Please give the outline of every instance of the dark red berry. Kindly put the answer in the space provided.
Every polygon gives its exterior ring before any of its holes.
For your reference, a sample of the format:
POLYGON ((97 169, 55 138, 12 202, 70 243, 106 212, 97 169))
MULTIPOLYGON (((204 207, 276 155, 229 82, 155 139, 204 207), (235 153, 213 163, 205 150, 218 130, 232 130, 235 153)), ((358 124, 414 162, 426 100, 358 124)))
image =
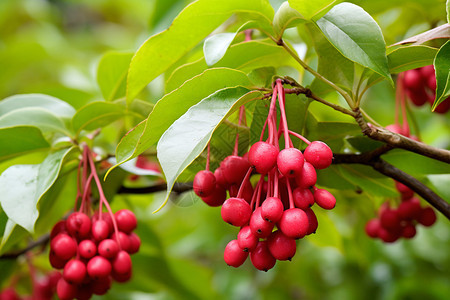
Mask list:
POLYGON ((131 254, 137 253, 139 250, 141 245, 141 241, 139 237, 136 233, 132 233, 129 235, 130 245, 130 246, 128 250, 128 253, 131 254))
POLYGON ((289 178, 292 178, 300 175, 303 169, 304 159, 303 155, 299 149, 293 148, 287 148, 280 151, 277 157, 277 166, 281 174, 289 178))
POLYGON ((68 259, 62 259, 58 256, 55 254, 53 250, 51 250, 49 254, 49 261, 51 266, 56 269, 63 269, 65 265, 70 258, 68 259))
POLYGON ((111 263, 105 258, 101 256, 96 256, 89 260, 87 264, 87 271, 90 277, 96 279, 109 276, 111 274, 112 266, 111 268, 111 263))
POLYGON ((116 233, 115 232, 111 235, 111 239, 117 242, 122 250, 129 251, 129 250, 131 246, 131 242, 127 234, 123 232, 120 231, 116 233))
POLYGON ((67 230, 71 235, 76 237, 79 238, 83 238, 87 237, 90 233, 91 229, 91 220, 86 214, 79 212, 74 212, 67 218, 66 222, 66 226, 67 230))
POLYGON ((57 294, 60 300, 70 300, 74 299, 77 293, 77 286, 69 283, 63 278, 60 278, 57 284, 57 294))
POLYGON ((274 197, 267 197, 269 198, 265 199, 261 206, 261 215, 263 219, 267 221, 276 223, 280 220, 284 210, 284 207, 282 202, 281 199, 274 197))
POLYGON ((324 189, 318 189, 314 191, 314 197, 315 203, 321 207, 321 208, 329 210, 334 208, 336 204, 336 200, 334 196, 331 193, 324 189))
POLYGON ((97 247, 95 243, 93 241, 89 240, 84 240, 80 242, 78 246, 78 252, 80 255, 80 256, 84 258, 89 259, 96 255, 97 251, 97 247))
POLYGON ((222 205, 226 199, 226 189, 221 186, 217 184, 216 183, 216 187, 211 195, 207 196, 201 198, 206 204, 212 207, 216 207, 222 205))
POLYGON ((71 258, 76 254, 77 250, 77 244, 75 240, 71 237, 68 235, 64 233, 59 233, 51 242, 51 249, 54 253, 58 257, 63 260, 67 260, 71 258))
POLYGON ((333 158, 333 154, 331 150, 328 145, 323 142, 319 141, 314 141, 309 145, 308 145, 304 151, 304 156, 305 160, 313 165, 317 169, 324 169, 330 166, 333 158))
POLYGON ((291 208, 286 210, 285 210, 279 222, 279 229, 287 236, 296 239, 302 238, 307 234, 309 225, 308 217, 304 211, 300 209, 296 208, 291 208))
POLYGON ((63 277, 69 284, 79 283, 83 282, 86 276, 86 267, 84 263, 77 259, 73 259, 69 261, 68 261, 64 268, 63 273, 63 277))
POLYGON ((224 260, 228 265, 236 268, 243 264, 247 258, 248 256, 248 252, 243 250, 238 244, 238 240, 231 240, 227 245, 225 248, 224 253, 224 260))
POLYGON ((111 277, 108 276, 108 277, 99 278, 99 279, 93 281, 91 286, 93 294, 98 295, 105 295, 110 288, 112 283, 111 277))
POLYGON ((268 237, 267 242, 268 248, 273 257, 279 260, 290 260, 295 255, 296 251, 296 244, 295 239, 290 238, 285 235, 279 230, 272 232, 270 236, 268 237))
POLYGON ((210 195, 213 193, 216 186, 216 179, 214 175, 211 171, 203 170, 197 173, 194 178, 193 185, 193 189, 196 195, 200 197, 205 197, 210 195))
POLYGON ((311 208, 308 208, 304 210, 308 218, 308 226, 307 235, 315 233, 318 227, 318 221, 316 216, 314 212, 311 208))
POLYGON ((315 185, 317 181, 317 176, 316 171, 313 165, 308 162, 304 162, 303 169, 300 175, 296 177, 296 182, 298 186, 304 189, 311 187, 315 185))
POLYGON ((366 233, 369 237, 376 238, 378 237, 378 232, 381 225, 379 219, 375 218, 370 220, 369 220, 366 225, 365 228, 366 233))
POLYGON ((226 181, 230 184, 240 184, 244 178, 247 172, 250 167, 250 163, 245 159, 239 156, 232 155, 227 157, 221 162, 220 167, 222 170, 223 175, 226 181))
POLYGON ((101 219, 103 220, 97 220, 93 221, 92 226, 92 235, 96 241, 100 241, 106 239, 110 234, 110 228, 108 224, 105 220, 101 219))
POLYGON ((240 198, 228 198, 223 204, 221 210, 221 214, 222 218, 225 222, 238 227, 245 225, 249 222, 252 211, 250 206, 244 199, 240 198))
POLYGON ((135 214, 131 211, 127 209, 121 209, 114 214, 117 224, 119 230, 126 233, 131 233, 137 226, 137 220, 135 214))
POLYGON ((426 207, 422 208, 419 218, 418 217, 417 221, 424 226, 428 227, 433 225, 436 222, 437 218, 437 217, 432 207, 427 206, 429 207, 426 207))
POLYGON ((293 192, 293 198, 295 206, 300 209, 305 210, 310 207, 314 205, 315 202, 313 193, 308 189, 300 188, 302 187, 297 187, 293 192))
POLYGON ((57 234, 61 233, 65 233, 67 232, 66 227, 66 222, 62 220, 60 221, 58 221, 53 227, 50 234, 50 239, 53 239, 57 234))
POLYGON ((416 234, 416 230, 415 226, 411 223, 407 223, 403 228, 402 232, 402 236, 405 238, 409 239, 413 238, 416 234))
POLYGON ((392 231, 400 227, 400 219, 398 215, 397 210, 391 209, 390 208, 385 210, 380 214, 380 222, 381 226, 392 231))
POLYGON ((243 250, 247 252, 251 252, 255 249, 259 239, 252 231, 250 227, 248 225, 241 228, 237 236, 237 240, 239 247, 243 250))
POLYGON ((256 269, 264 271, 268 271, 269 269, 273 268, 276 262, 276 260, 270 252, 268 248, 267 241, 259 241, 255 249, 255 250, 250 253, 250 258, 253 265, 256 269))
POLYGON ((98 252, 102 257, 110 259, 111 258, 115 257, 119 251, 119 246, 115 240, 111 239, 106 239, 102 241, 101 241, 98 246, 98 252))
POLYGON ((392 243, 396 241, 397 241, 400 236, 401 232, 399 233, 395 231, 392 231, 383 227, 384 226, 380 226, 378 233, 378 237, 382 240, 387 243, 392 243))
POLYGON ((421 205, 419 199, 415 198, 411 198, 410 200, 404 201, 401 202, 397 209, 398 216, 402 219, 405 220, 413 220, 419 218, 419 217, 421 213, 421 205))
POLYGON ((119 251, 112 261, 112 268, 114 272, 114 273, 121 274, 126 274, 131 272, 132 268, 132 263, 130 255, 125 251, 121 250, 123 251, 119 251))
POLYGON ((264 238, 269 236, 273 230, 274 224, 273 222, 270 222, 264 219, 263 218, 261 214, 261 207, 258 207, 252 214, 250 220, 250 227, 253 233, 254 234, 259 238, 264 238))

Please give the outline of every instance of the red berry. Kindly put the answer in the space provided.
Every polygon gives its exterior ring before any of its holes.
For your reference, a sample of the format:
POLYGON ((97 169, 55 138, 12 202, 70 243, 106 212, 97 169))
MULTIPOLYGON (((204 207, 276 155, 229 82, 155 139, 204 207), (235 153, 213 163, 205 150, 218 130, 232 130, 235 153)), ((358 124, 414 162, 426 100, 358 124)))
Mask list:
POLYGON ((250 258, 253 265, 256 269, 264 271, 267 271, 275 266, 276 260, 270 252, 268 248, 267 241, 259 241, 255 250, 250 253, 250 258))
POLYGON ((79 212, 75 212, 70 215, 66 221, 66 226, 67 230, 71 235, 76 237, 79 238, 83 238, 87 237, 90 233, 91 229, 91 220, 86 214, 79 212))
POLYGON ((106 239, 110 234, 110 228, 108 224, 105 220, 101 219, 103 220, 97 220, 93 221, 92 226, 92 235, 96 241, 100 241, 106 239))
POLYGON ((77 244, 73 238, 68 235, 64 233, 59 233, 51 242, 51 248, 55 255, 59 257, 62 260, 67 260, 71 258, 76 254, 77 250, 77 244))
POLYGON ((129 235, 130 245, 128 252, 129 254, 133 254, 138 252, 140 248, 141 242, 140 238, 139 237, 136 233, 132 233, 129 235))
POLYGON ((250 227, 248 225, 241 228, 237 236, 237 240, 239 247, 243 250, 247 252, 251 252, 255 249, 259 239, 252 231, 250 227))
POLYGON ((73 259, 69 261, 68 261, 64 268, 63 273, 63 277, 69 284, 79 283, 83 282, 84 279, 86 275, 86 267, 84 263, 77 259, 73 259))
POLYGON ((222 218, 225 222, 238 227, 245 225, 249 222, 252 211, 250 206, 244 199, 240 198, 228 198, 223 204, 221 210, 221 214, 222 218))
POLYGON ((422 77, 424 78, 435 77, 435 72, 434 65, 428 65, 418 69, 416 69, 420 71, 422 77))
POLYGON ((417 89, 417 88, 422 86, 424 82, 421 72, 417 69, 411 69, 413 70, 408 70, 404 72, 403 82, 405 87, 409 89, 417 89))
POLYGON ((314 197, 315 203, 317 203, 321 208, 329 210, 334 208, 336 204, 336 200, 334 196, 331 193, 324 189, 318 189, 314 191, 314 197))
POLYGON ((304 159, 303 155, 299 149, 293 148, 287 148, 280 151, 277 157, 277 165, 280 173, 289 178, 295 177, 300 175, 303 169, 304 159))
POLYGON ((132 276, 132 271, 128 272, 130 273, 119 274, 114 272, 112 272, 112 278, 116 281, 121 283, 129 281, 132 276))
POLYGON ((308 226, 307 235, 315 233, 318 227, 318 221, 316 216, 314 212, 311 208, 308 208, 304 210, 308 218, 308 226))
POLYGON ((308 145, 304 151, 305 160, 312 164, 316 169, 324 169, 330 166, 333 158, 333 154, 331 150, 328 145, 323 142, 319 141, 314 141, 309 145, 308 145))
POLYGON ((81 257, 88 259, 92 258, 96 254, 97 250, 97 246, 96 245, 93 241, 89 240, 84 240, 80 242, 78 246, 78 253, 79 253, 81 257))
POLYGON ((115 240, 111 239, 106 239, 102 241, 101 241, 98 246, 98 254, 105 258, 112 258, 116 256, 119 251, 119 246, 115 240))
POLYGON ((309 225, 308 217, 306 213, 302 210, 297 208, 291 208, 286 210, 285 210, 279 222, 279 229, 287 236, 296 239, 302 238, 307 234, 309 225))
POLYGON ((410 200, 404 201, 398 206, 397 211, 399 217, 404 220, 413 220, 419 218, 419 217, 421 213, 421 207, 419 199, 415 198, 411 198, 410 200))
POLYGON ((422 85, 420 86, 419 86, 414 89, 410 89, 406 90, 406 94, 413 104, 417 106, 421 106, 425 104, 427 101, 429 97, 423 85, 422 85))
POLYGON ((87 264, 87 271, 90 277, 97 279, 102 277, 106 277, 110 275, 112 270, 111 263, 105 258, 101 256, 96 256, 89 260, 87 264))
POLYGON ((238 241, 236 240, 231 240, 227 245, 225 248, 224 253, 224 261, 225 261, 227 265, 237 268, 238 267, 244 263, 248 256, 248 252, 244 251, 240 246, 239 248, 238 241))
POLYGON ((122 250, 129 251, 129 250, 131 246, 131 242, 127 234, 123 232, 119 231, 116 235, 115 231, 111 236, 111 239, 117 242, 122 250))
POLYGON ((434 111, 438 113, 443 114, 450 110, 450 97, 447 97, 444 101, 439 104, 434 111))
POLYGON ((416 234, 416 230, 415 226, 411 223, 408 223, 403 227, 402 234, 403 237, 408 239, 413 238, 416 234))
POLYGON ((60 278, 57 284, 57 293, 58 297, 62 300, 69 300, 74 299, 77 293, 77 286, 69 283, 63 278, 60 278))
POLYGON ((114 272, 114 273, 121 274, 126 274, 131 272, 132 268, 132 263, 130 255, 125 251, 121 250, 123 251, 119 251, 115 257, 112 262, 112 268, 114 272))
POLYGON ((400 219, 397 210, 391 209, 390 208, 385 210, 380 214, 380 223, 383 228, 391 230, 391 231, 396 229, 400 227, 400 219))
POLYGON ((216 186, 216 179, 214 175, 211 171, 203 170, 197 173, 194 178, 193 185, 193 189, 196 195, 200 197, 205 197, 210 195, 213 193, 216 186))
POLYGON ((224 189, 227 189, 230 185, 231 184, 227 182, 223 174, 223 172, 221 168, 220 167, 215 170, 214 175, 216 179, 216 184, 220 186, 224 189))
POLYGON ((277 157, 279 152, 277 148, 273 145, 263 141, 259 141, 251 146, 249 152, 248 159, 251 165, 251 166, 255 167, 256 171, 261 174, 266 174, 274 168, 277 162, 277 157))
POLYGON ((50 239, 53 239, 57 234, 61 233, 65 233, 67 232, 66 227, 66 222, 62 220, 58 222, 53 226, 53 227, 50 234, 50 239))
POLYGON ((93 281, 91 286, 93 294, 98 295, 105 295, 110 288, 112 283, 111 277, 108 276, 108 277, 99 278, 99 279, 93 281))
POLYGON ((62 259, 55 254, 53 250, 51 250, 49 254, 49 261, 51 266, 56 269, 63 269, 65 265, 69 259, 62 259))
POLYGON ((3 300, 18 300, 22 299, 20 297, 14 289, 15 288, 9 287, 7 288, 6 288, 1 292, 0 293, 0 299, 3 300))
POLYGON ((258 207, 252 214, 250 220, 250 227, 253 233, 254 234, 259 238, 264 238, 270 235, 273 229, 274 225, 274 223, 267 221, 261 217, 261 207, 258 207))
POLYGON ((249 161, 239 156, 232 155, 227 157, 221 162, 220 167, 222 170, 223 175, 226 181, 230 184, 240 184, 244 178, 249 168, 251 167, 249 161))
POLYGON ((296 243, 294 239, 290 238, 285 235, 279 230, 272 232, 270 236, 268 237, 267 242, 268 248, 273 257, 279 260, 291 260, 294 255, 295 255, 296 251, 296 243))
POLYGON ((293 192, 293 198, 295 206, 300 209, 305 210, 310 207, 314 205, 315 202, 313 193, 308 189, 300 188, 302 187, 297 187, 293 192))
POLYGON ((77 293, 76 298, 78 300, 90 300, 93 294, 92 285, 92 281, 78 285, 77 293))
POLYGON ((316 171, 313 165, 308 162, 304 162, 303 169, 300 175, 296 177, 296 182, 298 186, 305 189, 315 185, 317 180, 317 176, 316 171))
POLYGON ((261 206, 261 217, 265 220, 267 221, 276 223, 280 220, 284 210, 284 207, 282 202, 281 199, 274 197, 269 197, 264 200, 264 201, 261 206))
POLYGON ((378 232, 381 225, 379 219, 375 218, 370 220, 369 220, 366 225, 365 228, 366 233, 369 237, 376 238, 378 237, 378 232))
POLYGON ((427 207, 422 208, 419 218, 418 217, 417 221, 424 226, 428 227, 433 225, 436 222, 437 218, 437 217, 432 207, 427 206, 427 207))
POLYGON ((121 209, 114 214, 117 224, 119 230, 126 233, 131 233, 137 226, 137 220, 135 214, 131 211, 127 209, 121 209))
POLYGON ((201 197, 201 198, 206 204, 212 207, 216 207, 222 205, 226 199, 226 189, 221 186, 217 184, 216 183, 216 187, 210 196, 201 197))
POLYGON ((397 190, 402 194, 402 200, 406 200, 412 198, 414 195, 414 191, 412 190, 407 186, 401 183, 402 182, 395 181, 395 185, 397 190))
POLYGON ((387 229, 382 226, 380 226, 378 233, 379 238, 382 240, 386 243, 392 243, 396 241, 397 241, 400 236, 401 232, 399 233, 395 231, 391 231, 387 229))

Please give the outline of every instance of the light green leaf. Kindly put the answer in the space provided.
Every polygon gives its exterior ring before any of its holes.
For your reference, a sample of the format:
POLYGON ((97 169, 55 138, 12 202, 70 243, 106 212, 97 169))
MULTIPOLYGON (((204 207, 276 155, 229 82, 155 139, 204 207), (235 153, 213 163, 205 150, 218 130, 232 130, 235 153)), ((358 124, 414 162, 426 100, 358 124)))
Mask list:
MULTIPOLYGON (((275 67, 292 65, 297 66, 296 62, 291 56, 287 55, 283 48, 278 46, 271 41, 267 40, 260 41, 252 41, 235 44, 230 47, 223 58, 219 62, 215 64, 215 67, 224 67, 241 70, 244 72, 249 72, 255 69, 263 67, 275 67)), ((167 92, 179 87, 185 81, 199 74, 208 68, 208 66, 203 58, 198 61, 181 66, 174 71, 166 82, 166 92, 167 92)))
POLYGON ((432 64, 438 50, 438 49, 431 47, 423 45, 412 45, 414 46, 401 47, 390 52, 387 57, 388 57, 389 68, 391 73, 398 73, 432 64))
POLYGON ((140 47, 131 61, 127 82, 127 100, 129 104, 145 86, 151 81, 166 70, 179 59, 200 42, 209 34, 233 14, 239 12, 246 12, 261 16, 269 25, 273 17, 273 9, 268 1, 254 0, 240 1, 242 0, 198 0, 187 6, 175 19, 169 29, 151 37, 140 47))
POLYGON ((192 107, 166 130, 159 141, 157 146, 158 160, 159 160, 167 181, 167 189, 166 198, 161 207, 162 208, 167 201, 173 186, 178 177, 203 151, 217 126, 226 118, 229 113, 249 101, 262 96, 262 93, 255 91, 251 92, 247 89, 242 87, 233 87, 220 90, 204 99, 192 107))
POLYGON ((439 195, 444 199, 450 199, 450 188, 449 190, 450 182, 450 174, 440 174, 438 175, 428 175, 427 178, 431 183, 432 185, 436 190, 439 195))
POLYGON ((23 238, 30 234, 23 228, 10 219, 8 219, 4 230, 2 239, 0 245, 0 254, 3 254, 16 244, 23 240, 23 238))
POLYGON ((436 91, 436 98, 432 107, 433 112, 437 106, 447 98, 450 94, 450 41, 447 41, 439 50, 435 58, 434 64, 436 75, 436 80, 437 84, 436 91))
POLYGON ((158 141, 162 134, 168 129, 171 124, 185 113, 189 108, 216 91, 231 86, 243 85, 244 86, 251 86, 251 83, 246 75, 241 71, 223 68, 215 68, 207 70, 203 73, 187 81, 177 89, 166 95, 158 101, 148 118, 139 124, 124 136, 116 148, 116 155, 117 163, 120 164, 135 157, 143 152, 149 147, 158 141))
POLYGON ((33 151, 37 151, 46 149, 50 147, 49 143, 44 138, 41 131, 37 128, 32 126, 19 126, 15 127, 0 128, 0 161, 6 160, 29 153, 33 151))
MULTIPOLYGON (((314 212, 317 218, 319 224, 316 233, 308 236, 307 239, 310 242, 320 247, 334 247, 343 252, 342 236, 337 229, 334 222, 330 218, 328 213, 318 207, 313 206, 314 212)), ((340 205, 338 201, 336 205, 340 205)))
POLYGON ((0 176, 0 203, 8 218, 31 233, 34 231, 34 225, 39 215, 37 206, 41 198, 53 184, 58 176, 64 157, 70 152, 72 148, 57 151, 50 154, 47 157, 41 164, 33 165, 14 165, 3 172, 0 176))
POLYGON ((446 5, 447 18, 447 22, 450 23, 450 0, 447 0, 446 5))
POLYGON ((347 58, 357 63, 374 71, 392 82, 388 67, 388 63, 386 55, 386 45, 380 28, 373 18, 359 6, 349 3, 342 3, 333 7, 329 12, 316 22, 317 25, 328 40, 347 58))
POLYGON ((400 169, 405 172, 413 176, 423 176, 429 174, 450 174, 450 164, 435 160, 418 154, 403 150, 397 149, 389 152, 383 155, 383 159, 384 159, 389 163, 400 169))
POLYGON ((101 59, 98 66, 97 73, 97 81, 103 96, 106 101, 111 101, 125 96, 126 88, 126 79, 128 71, 129 66, 134 53, 112 52, 107 52, 101 59))
POLYGON ((51 96, 40 94, 19 94, 21 95, 16 95, 6 98, 0 102, 0 116, 15 110, 23 108, 28 108, 35 107, 44 109, 49 111, 53 114, 59 117, 64 118, 71 118, 75 114, 75 110, 72 106, 65 102, 57 98, 51 96))
POLYGON ((82 107, 74 116, 72 120, 72 125, 74 130, 78 133, 82 130, 93 130, 107 125, 119 119, 125 115, 126 108, 119 104, 108 102, 100 101, 90 103, 82 107))
POLYGON ((340 1, 334 0, 313 0, 315 1, 307 0, 289 0, 290 6, 295 9, 303 15, 305 19, 312 19, 316 20, 320 18, 328 12, 332 8, 335 3, 340 1))
POLYGON ((275 35, 275 39, 278 40, 283 36, 284 31, 288 28, 294 27, 301 23, 306 21, 304 15, 300 14, 298 10, 293 9, 289 4, 288 1, 284 1, 274 16, 273 27, 275 35))
POLYGON ((65 134, 63 135, 71 136, 71 134, 66 127, 62 119, 55 115, 50 111, 37 106, 33 107, 25 107, 13 110, 5 114, 0 117, 0 128, 16 126, 27 125, 38 127, 42 132, 59 132, 65 134))

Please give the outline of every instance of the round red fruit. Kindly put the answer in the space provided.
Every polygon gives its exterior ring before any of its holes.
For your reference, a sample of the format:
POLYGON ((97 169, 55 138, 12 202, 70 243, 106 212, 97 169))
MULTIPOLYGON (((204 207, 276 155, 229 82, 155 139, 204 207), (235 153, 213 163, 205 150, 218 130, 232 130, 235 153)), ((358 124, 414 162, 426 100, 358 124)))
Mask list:
POLYGON ((300 188, 302 187, 297 187, 293 192, 293 198, 295 206, 300 209, 305 210, 310 207, 314 205, 315 202, 313 193, 308 189, 300 188))
POLYGON ((111 263, 105 258, 101 256, 96 256, 89 260, 87 264, 87 271, 90 277, 96 279, 109 276, 111 274, 112 266, 111 268, 111 263))
POLYGON ((58 257, 63 260, 67 260, 71 258, 76 254, 77 250, 77 244, 75 240, 71 237, 68 235, 64 233, 59 233, 51 242, 51 249, 54 253, 58 257))
POLYGON ((318 189, 314 191, 314 197, 315 203, 317 203, 321 208, 329 210, 334 208, 336 204, 336 200, 334 196, 331 193, 324 189, 318 189))
POLYGON ((274 197, 269 197, 264 200, 264 201, 261 206, 261 215, 263 219, 267 221, 276 223, 280 220, 284 210, 284 207, 282 202, 280 198, 274 197))
POLYGON ((117 224, 119 230, 126 233, 131 233, 137 226, 137 220, 135 214, 131 211, 127 209, 121 209, 114 214, 117 224))
POLYGON ((308 217, 306 213, 302 210, 297 208, 292 208, 285 210, 279 222, 279 229, 287 236, 291 238, 298 239, 303 237, 307 234, 309 225, 308 217))
POLYGON ((78 253, 79 253, 81 257, 88 259, 89 259, 96 255, 97 250, 97 246, 96 245, 93 241, 89 240, 84 240, 80 242, 78 246, 78 253))
POLYGON ((437 217, 432 207, 427 206, 427 207, 422 208, 419 218, 417 219, 420 224, 427 227, 431 226, 436 222, 437 218, 437 217))
POLYGON ((252 231, 250 227, 248 225, 241 228, 238 234, 237 239, 238 244, 241 249, 247 252, 251 252, 255 249, 259 239, 252 231))
POLYGON ((227 157, 221 162, 220 167, 222 170, 223 175, 226 181, 230 184, 240 184, 244 178, 249 168, 251 167, 249 161, 239 156, 232 155, 227 157))
POLYGON ((333 154, 331 150, 328 145, 323 142, 319 141, 314 141, 305 148, 304 154, 305 160, 312 164, 316 169, 324 169, 330 166, 333 158, 333 154))
POLYGON ((270 236, 268 237, 267 242, 268 248, 273 257, 279 260, 291 260, 294 255, 295 255, 296 251, 296 243, 294 239, 290 238, 285 235, 279 230, 272 232, 270 236))
POLYGON ((86 265, 81 261, 77 259, 73 259, 69 261, 68 261, 64 268, 63 273, 63 277, 67 282, 72 284, 79 283, 83 282, 86 276, 86 265))
POLYGON ((214 192, 216 185, 216 179, 214 174, 210 171, 206 170, 202 170, 197 173, 194 178, 193 185, 193 189, 196 195, 200 197, 205 197, 210 195, 214 192))
POLYGON ((251 165, 251 166, 255 167, 256 171, 261 174, 266 174, 273 169, 277 162, 277 157, 279 152, 277 148, 273 145, 263 141, 259 141, 251 146, 249 152, 248 159, 251 165))
POLYGON ((378 232, 381 225, 379 219, 375 218, 368 221, 365 227, 365 231, 368 236, 372 238, 377 238, 378 236, 378 232))
POLYGON ((317 176, 316 171, 313 165, 308 162, 304 162, 303 169, 300 175, 296 177, 296 182, 298 186, 304 189, 308 188, 315 185, 317 181, 317 176))
POLYGON ((252 211, 250 206, 244 199, 240 198, 228 198, 223 204, 221 210, 221 214, 222 218, 225 222, 238 227, 245 225, 249 222, 252 211))
POLYGON ((83 238, 87 237, 90 233, 91 229, 91 220, 86 214, 79 212, 74 212, 67 218, 66 223, 66 227, 68 232, 72 235, 79 238, 83 238))
POLYGON ((293 148, 287 148, 282 150, 278 153, 277 160, 277 165, 280 173, 287 177, 292 178, 300 175, 303 169, 304 159, 303 155, 299 149, 293 148))
POLYGON ((236 268, 240 266, 244 263, 248 256, 248 252, 243 250, 238 244, 238 240, 231 240, 227 245, 225 248, 224 253, 224 260, 226 263, 228 265, 236 268))
POLYGON ((123 251, 119 251, 115 257, 112 262, 112 268, 115 273, 120 274, 126 274, 131 272, 132 270, 132 263, 130 255, 125 251, 121 250, 123 251))
POLYGON ((267 241, 259 241, 255 249, 255 250, 250 253, 250 258, 252 263, 255 268, 259 270, 266 271, 266 272, 270 269, 274 267, 276 260, 270 252, 268 248, 267 241))

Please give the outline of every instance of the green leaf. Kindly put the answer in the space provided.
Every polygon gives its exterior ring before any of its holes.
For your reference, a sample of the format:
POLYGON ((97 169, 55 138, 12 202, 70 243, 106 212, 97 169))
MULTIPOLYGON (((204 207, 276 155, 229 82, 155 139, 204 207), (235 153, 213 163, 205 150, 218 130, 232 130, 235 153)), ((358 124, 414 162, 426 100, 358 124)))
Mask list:
POLYGON ((200 42, 209 34, 232 15, 233 13, 244 12, 262 16, 267 23, 270 24, 274 14, 273 10, 268 1, 252 0, 243 1, 239 0, 230 0, 226 1, 218 0, 198 0, 187 6, 175 19, 169 29, 151 37, 140 47, 132 59, 128 75, 127 86, 127 100, 129 104, 145 86, 155 78, 166 70, 179 59, 200 42))
POLYGON ((123 117, 125 113, 126 108, 119 104, 108 102, 100 101, 90 103, 82 107, 74 116, 72 120, 72 124, 74 131, 78 133, 82 130, 93 130, 107 125, 123 117))
MULTIPOLYGON (((319 224, 316 233, 308 236, 307 240, 312 243, 320 247, 334 247, 343 252, 342 236, 337 229, 334 222, 330 218, 328 213, 319 208, 314 207, 314 212, 317 218, 319 224)), ((336 205, 340 205, 338 201, 336 205)))
POLYGON ((432 64, 438 50, 438 49, 423 45, 415 45, 413 46, 401 47, 390 52, 387 57, 388 57, 389 68, 391 73, 398 73, 432 64))
POLYGON ((8 219, 4 230, 2 240, 0 246, 0 254, 3 254, 15 245, 24 239, 29 233, 23 228, 10 219, 8 219))
MULTIPOLYGON (((252 41, 235 44, 230 47, 223 58, 219 62, 215 64, 215 67, 224 67, 241 70, 244 72, 249 72, 255 69, 263 67, 270 67, 287 66, 292 65, 297 66, 297 63, 291 56, 287 55, 283 48, 278 46, 271 41, 267 40, 259 40, 257 41, 252 41)), ((171 91, 179 86, 187 80, 199 74, 208 68, 208 66, 203 58, 192 63, 181 66, 174 71, 166 82, 166 92, 171 91)))
POLYGON ((317 184, 320 186, 340 190, 355 190, 356 188, 354 184, 344 178, 340 171, 340 167, 336 165, 332 165, 327 168, 321 170, 317 170, 317 184))
POLYGON ((0 102, 0 116, 15 110, 23 108, 28 108, 35 107, 44 109, 49 111, 53 114, 59 117, 69 119, 75 114, 75 110, 72 106, 65 102, 57 98, 51 96, 40 94, 19 94, 21 95, 16 95, 6 98, 0 102))
POLYGON ((303 15, 305 19, 312 19, 316 20, 320 18, 328 12, 338 0, 313 0, 315 1, 307 0, 288 0, 290 6, 295 9, 303 15))
POLYGON ((70 152, 72 148, 57 151, 50 154, 47 157, 41 164, 33 165, 16 165, 12 166, 3 172, 0 176, 0 194, 2 195, 0 202, 3 209, 9 218, 15 223, 19 225, 31 233, 34 231, 34 225, 39 215, 37 206, 41 198, 53 184, 58 176, 64 157, 70 152))
POLYGON ((450 199, 450 188, 449 190, 450 182, 450 174, 441 174, 439 175, 428 175, 427 178, 431 183, 432 185, 436 190, 439 195, 444 199, 450 199))
MULTIPOLYGON (((278 10, 275 14, 273 23, 273 27, 275 35, 275 39, 278 40, 283 36, 284 31, 288 28, 294 27, 301 23, 306 21, 304 15, 300 14, 298 10, 294 9, 289 5, 288 1, 284 1, 278 10)), ((308 3, 313 2, 309 1, 308 3)))
POLYGON ((433 112, 437 106, 447 98, 450 94, 450 41, 447 41, 439 50, 436 56, 434 63, 435 68, 437 85, 436 90, 436 98, 432 107, 433 112))
POLYGON ((418 154, 403 150, 397 149, 389 152, 383 155, 383 159, 384 159, 389 163, 400 169, 405 172, 413 176, 423 176, 429 174, 450 174, 450 164, 435 160, 418 154))
POLYGON ((167 181, 167 189, 166 198, 161 208, 165 205, 174 184, 179 175, 202 153, 217 126, 224 120, 229 113, 247 102, 263 95, 259 92, 255 91, 251 92, 247 89, 242 87, 233 87, 220 90, 204 99, 192 107, 166 130, 159 141, 157 146, 158 160, 159 160, 167 181))
POLYGON ((394 185, 394 181, 387 177, 381 175, 368 166, 352 165, 340 165, 339 167, 340 171, 344 178, 353 184, 359 187, 366 193, 371 195, 378 196, 394 197, 398 196, 398 192, 394 185))
POLYGON ((18 126, 16 127, 0 128, 0 162, 6 160, 29 153, 33 151, 37 151, 46 149, 50 147, 49 143, 45 139, 42 134, 42 133, 38 128, 30 126, 18 126))
POLYGON ((227 87, 240 85, 247 86, 251 86, 251 83, 245 73, 235 70, 223 68, 216 68, 207 70, 203 73, 187 81, 177 89, 166 95, 158 101, 148 118, 139 124, 124 136, 116 148, 116 155, 117 163, 120 164, 139 155, 152 145, 157 142, 163 133, 168 129, 171 124, 185 113, 189 108, 216 91, 227 87))
POLYGON ((447 0, 446 5, 447 18, 447 22, 450 23, 450 0, 447 0))
POLYGON ((112 52, 107 52, 101 59, 98 66, 97 73, 97 81, 103 96, 106 101, 111 101, 125 96, 126 88, 126 79, 128 71, 129 66, 134 53, 112 52))
POLYGON ((348 3, 342 3, 333 7, 329 12, 316 22, 317 25, 325 36, 337 50, 349 59, 359 64, 372 70, 392 82, 388 67, 388 63, 386 55, 386 47, 380 27, 371 16, 360 7, 354 4, 348 3))
POLYGON ((26 107, 18 109, 13 110, 5 114, 0 117, 0 128, 4 127, 8 127, 26 125, 34 126, 39 128, 43 132, 59 132, 65 134, 63 135, 71 136, 71 134, 66 127, 62 119, 52 113, 48 110, 36 106, 34 107, 26 107))

